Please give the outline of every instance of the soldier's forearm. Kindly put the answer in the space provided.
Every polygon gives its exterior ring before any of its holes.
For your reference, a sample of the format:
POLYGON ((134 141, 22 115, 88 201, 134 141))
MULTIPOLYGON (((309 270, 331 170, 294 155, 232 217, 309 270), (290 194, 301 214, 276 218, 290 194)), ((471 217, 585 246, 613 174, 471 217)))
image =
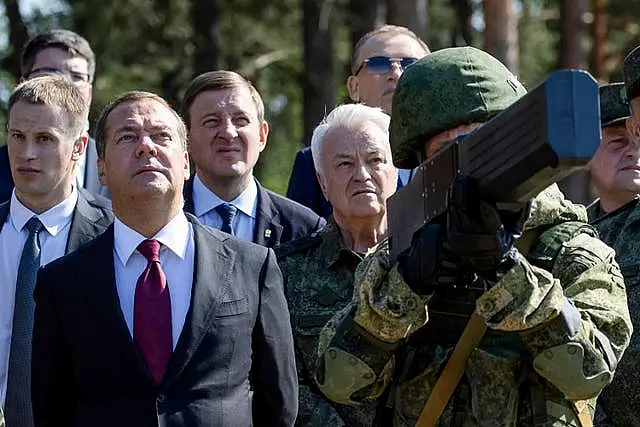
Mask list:
POLYGON ((328 345, 320 354, 315 380, 322 393, 331 400, 337 403, 348 405, 356 405, 364 400, 374 399, 380 396, 389 382, 394 363, 393 356, 398 343, 388 343, 380 340, 355 323, 349 311, 336 320, 335 332, 328 345))

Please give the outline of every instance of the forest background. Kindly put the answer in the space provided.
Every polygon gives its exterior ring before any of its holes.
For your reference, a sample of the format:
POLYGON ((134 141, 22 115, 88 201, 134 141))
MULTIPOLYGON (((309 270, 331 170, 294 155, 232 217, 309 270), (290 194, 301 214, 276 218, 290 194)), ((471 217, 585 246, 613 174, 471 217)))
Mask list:
MULTIPOLYGON (((296 151, 309 143, 313 128, 331 108, 348 100, 345 86, 353 44, 366 32, 385 23, 407 26, 424 39, 432 51, 446 47, 469 45, 484 49, 501 59, 530 90, 555 68, 579 68, 588 70, 601 82, 620 81, 622 58, 640 42, 640 0, 134 0, 1 0, 5 12, 0 17, 1 58, 0 63, 0 123, 5 123, 7 99, 19 76, 19 52, 28 38, 42 30, 58 27, 74 30, 89 40, 97 57, 96 79, 93 86, 92 124, 106 102, 122 92, 135 89, 156 92, 176 107, 189 80, 200 73, 215 69, 236 70, 253 82, 263 96, 270 133, 267 147, 254 172, 263 185, 284 194, 296 151)), ((591 197, 583 176, 568 183, 566 188, 574 200, 586 200, 591 197)))

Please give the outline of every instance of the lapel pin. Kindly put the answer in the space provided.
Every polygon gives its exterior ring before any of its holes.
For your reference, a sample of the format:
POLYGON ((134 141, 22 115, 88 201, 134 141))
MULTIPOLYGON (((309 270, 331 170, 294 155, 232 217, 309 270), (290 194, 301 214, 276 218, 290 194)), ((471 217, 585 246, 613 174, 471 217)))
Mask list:
POLYGON ((264 232, 264 237, 266 238, 270 238, 272 233, 270 229, 266 229, 264 232))

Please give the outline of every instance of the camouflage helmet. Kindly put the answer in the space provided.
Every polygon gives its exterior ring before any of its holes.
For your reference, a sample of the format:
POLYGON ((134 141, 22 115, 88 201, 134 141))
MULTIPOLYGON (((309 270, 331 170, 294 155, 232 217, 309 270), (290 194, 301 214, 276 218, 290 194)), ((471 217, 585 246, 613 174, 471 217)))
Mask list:
POLYGON ((484 51, 471 47, 458 47, 439 50, 428 55, 407 68, 401 77, 395 89, 393 99, 390 129, 390 139, 395 165, 401 168, 413 168, 418 166, 426 140, 437 134, 460 125, 475 122, 484 122, 494 115, 505 109, 526 93, 526 89, 522 86, 514 75, 498 60, 484 51))
POLYGON ((600 107, 601 127, 605 127, 615 125, 623 125, 630 114, 628 101, 624 83, 612 83, 600 86, 599 90, 600 98, 600 107))

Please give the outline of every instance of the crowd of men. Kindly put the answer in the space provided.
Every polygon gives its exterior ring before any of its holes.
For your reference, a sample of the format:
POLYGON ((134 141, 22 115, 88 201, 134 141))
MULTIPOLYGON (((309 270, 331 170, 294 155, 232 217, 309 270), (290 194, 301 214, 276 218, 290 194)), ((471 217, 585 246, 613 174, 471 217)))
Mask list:
POLYGON ((387 200, 409 183, 419 164, 432 158, 451 142, 473 132, 527 94, 526 89, 501 62, 479 49, 464 47, 430 51, 426 44, 407 28, 387 25, 368 33, 356 44, 346 84, 352 103, 335 107, 314 130, 310 146, 297 154, 286 198, 263 187, 252 173, 261 152, 267 148, 269 129, 260 92, 246 79, 233 71, 216 70, 194 77, 176 110, 157 94, 140 91, 124 92, 104 108, 94 127, 87 126, 96 61, 87 40, 68 30, 49 30, 30 39, 22 53, 22 78, 9 100, 5 147, 0 147, 0 424, 8 427, 75 426, 358 426, 640 426, 640 340, 632 331, 640 322, 640 244, 636 238, 640 214, 640 47, 624 60, 625 81, 600 86, 601 145, 587 166, 600 199, 587 208, 567 200, 554 183, 527 202, 507 210, 480 196, 474 179, 460 175, 449 190, 447 211, 415 232, 409 248, 393 259, 390 252, 387 200))

